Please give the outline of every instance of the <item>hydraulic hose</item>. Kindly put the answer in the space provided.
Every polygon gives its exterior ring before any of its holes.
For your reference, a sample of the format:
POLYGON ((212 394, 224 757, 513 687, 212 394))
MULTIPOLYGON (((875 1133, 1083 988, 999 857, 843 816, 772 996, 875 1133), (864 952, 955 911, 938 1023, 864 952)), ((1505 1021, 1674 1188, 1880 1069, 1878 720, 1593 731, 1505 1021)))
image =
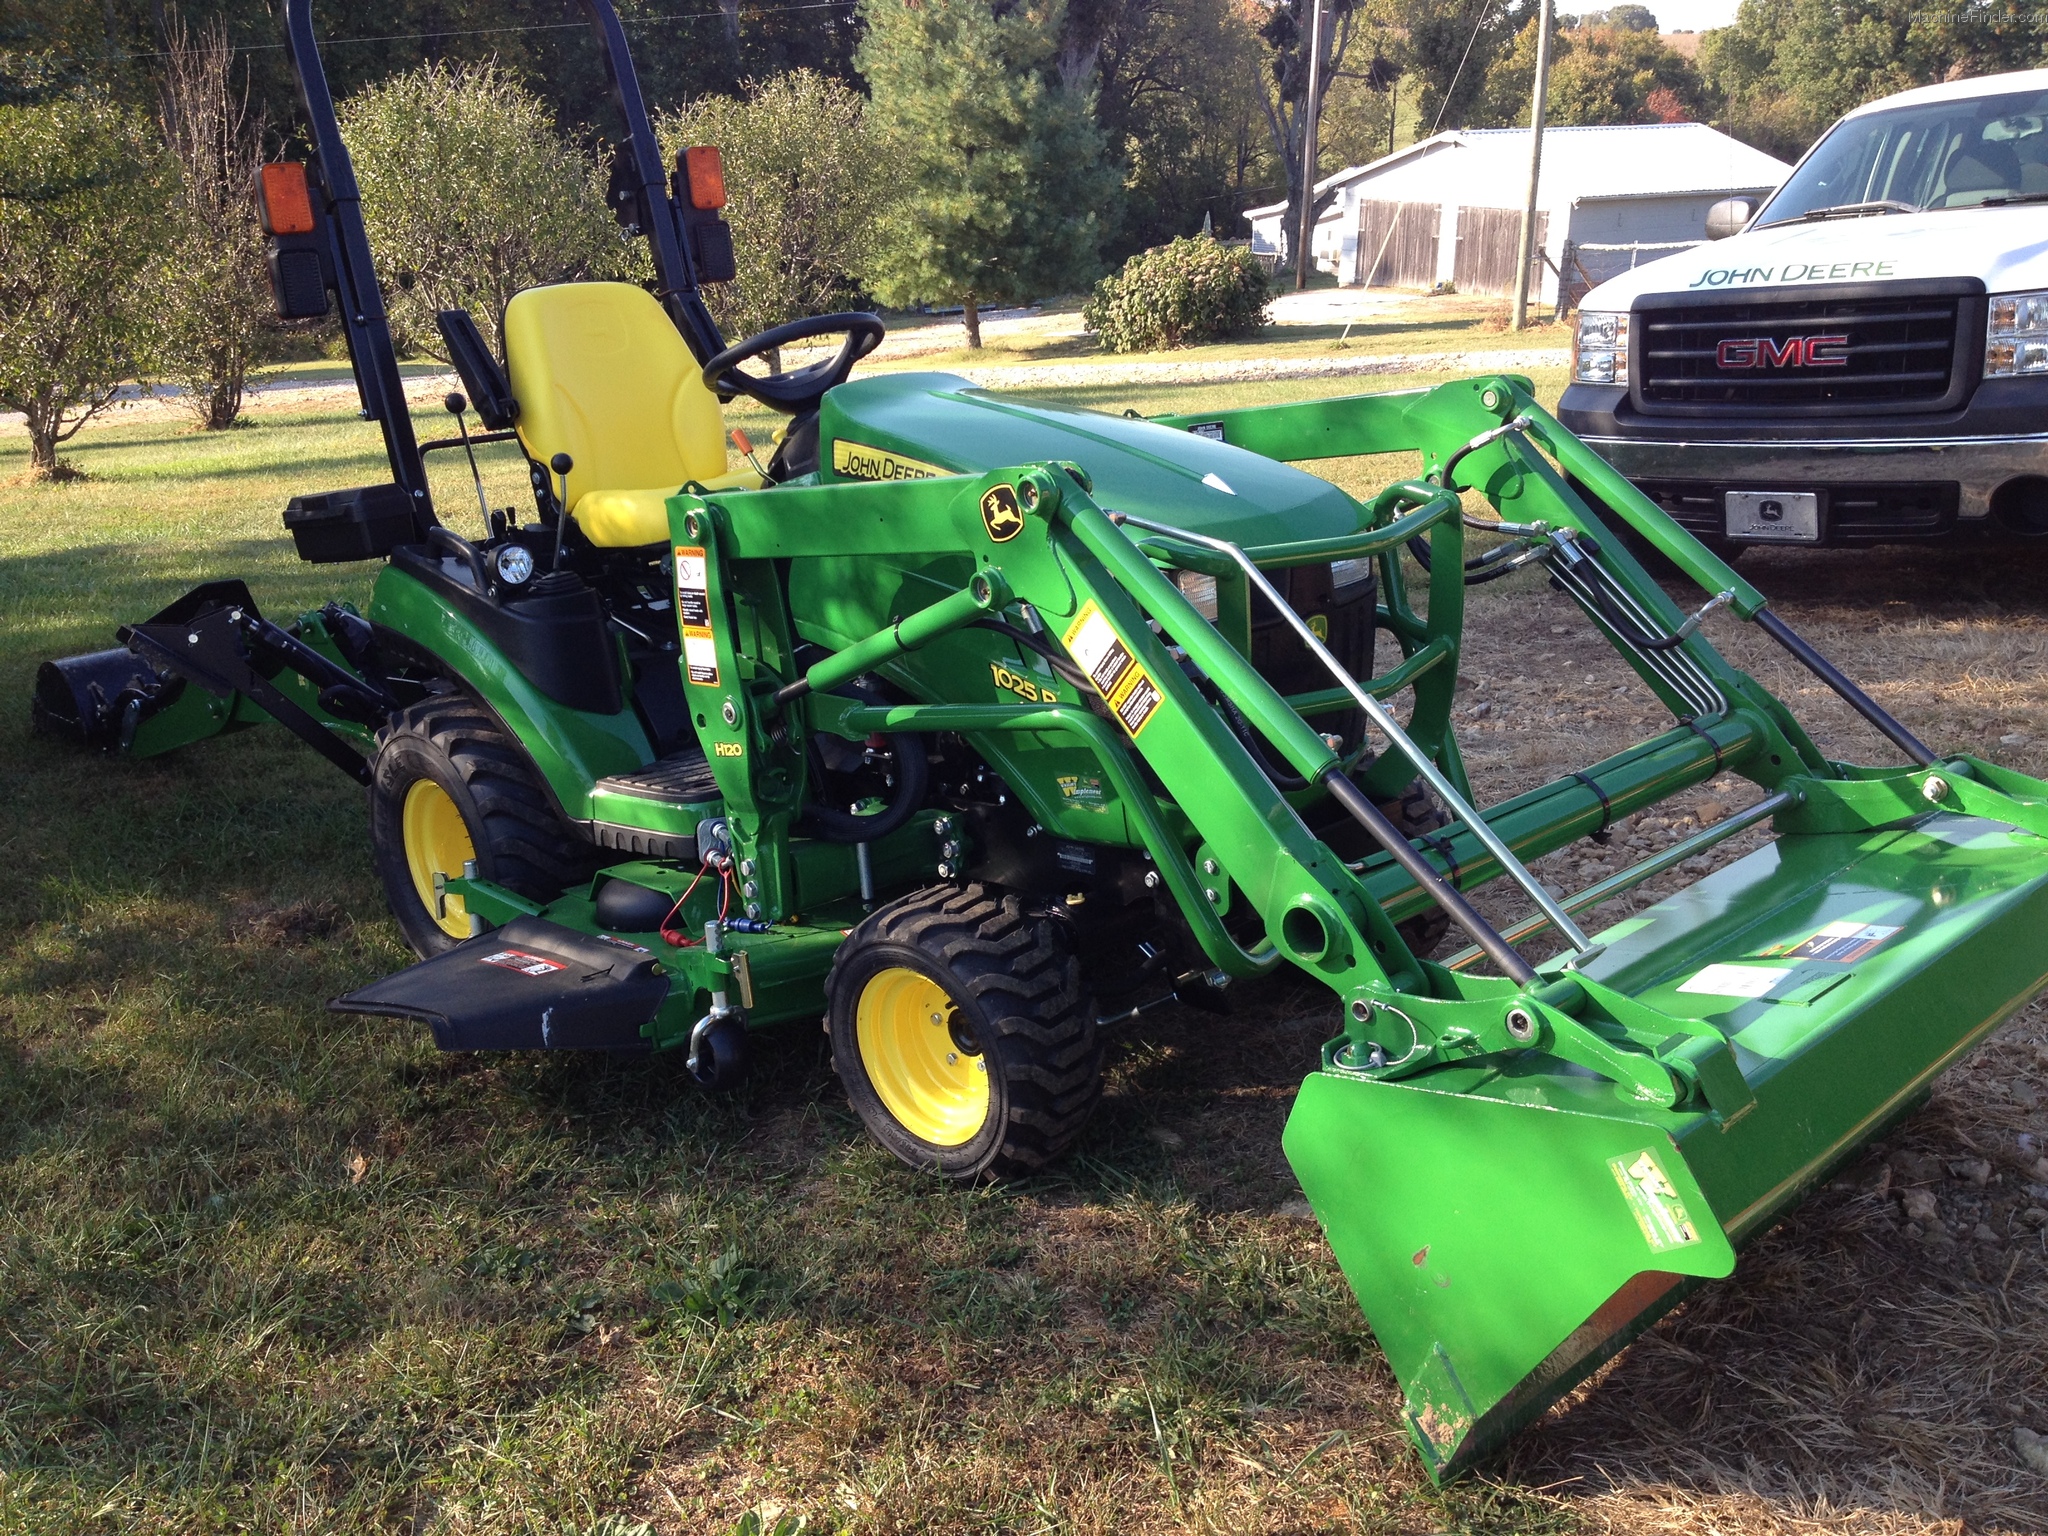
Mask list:
MULTIPOLYGON (((814 802, 806 805, 799 819, 798 830, 827 842, 849 845, 871 842, 901 829, 923 805, 930 783, 929 759, 921 736, 913 732, 891 732, 889 737, 895 758, 895 786, 889 804, 879 813, 861 814, 814 802)), ((890 701, 872 684, 850 683, 833 690, 875 707, 887 707, 890 701)))

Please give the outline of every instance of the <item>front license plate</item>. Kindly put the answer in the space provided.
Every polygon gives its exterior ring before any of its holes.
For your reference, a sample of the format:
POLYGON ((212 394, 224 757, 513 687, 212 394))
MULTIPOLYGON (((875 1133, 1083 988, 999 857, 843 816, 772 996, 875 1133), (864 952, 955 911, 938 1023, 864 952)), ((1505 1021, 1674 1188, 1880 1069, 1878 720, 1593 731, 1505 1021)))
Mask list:
POLYGON ((1817 543, 1819 538, 1818 497, 1816 493, 1761 491, 1730 491, 1725 494, 1725 533, 1730 538, 1760 541, 1817 543))

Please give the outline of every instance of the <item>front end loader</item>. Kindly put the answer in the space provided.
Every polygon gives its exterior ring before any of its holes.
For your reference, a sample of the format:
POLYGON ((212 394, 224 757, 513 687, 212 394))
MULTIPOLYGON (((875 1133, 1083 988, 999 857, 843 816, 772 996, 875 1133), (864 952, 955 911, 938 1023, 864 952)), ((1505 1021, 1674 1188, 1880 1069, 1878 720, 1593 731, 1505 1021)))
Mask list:
POLYGON ((1521 378, 1146 420, 1022 402, 938 373, 847 377, 882 332, 872 315, 822 316, 726 347, 698 294, 727 251, 705 151, 661 166, 611 7, 589 0, 626 125, 613 200, 653 247, 662 297, 620 284, 558 284, 511 300, 501 361, 460 314, 442 324, 489 441, 517 442, 535 485, 535 520, 487 507, 480 539, 437 520, 405 410, 304 1, 285 19, 318 150, 312 167, 273 173, 308 195, 273 218, 281 308, 341 300, 367 412, 384 426, 393 484, 300 498, 286 517, 305 556, 382 560, 366 613, 335 604, 277 625, 239 582, 213 582, 120 634, 120 648, 45 666, 37 718, 96 749, 146 755, 266 720, 287 726, 368 786, 374 859, 419 964, 337 999, 336 1009, 424 1021, 444 1049, 680 1050, 708 1086, 735 1080, 758 1033, 823 1018, 848 1098, 876 1139, 908 1164, 963 1180, 1039 1169, 1086 1135, 1109 1020, 1172 998, 1198 1005, 1287 967, 1328 989, 1331 1028, 1287 1122, 1284 1148, 1406 1394, 1408 1430, 1433 1479, 1462 1472, 1648 1327, 1923 1096, 1935 1076, 2048 984, 2048 786, 1975 757, 1927 748, 1786 626, 1756 591, 1557 424, 1521 378), (1635 747, 1496 805, 1476 808, 1450 721, 1468 584, 1539 565, 1670 711, 1670 726, 1635 747), (1868 768, 1825 758, 1782 703, 1715 651, 1701 624, 1717 608, 1758 626, 1864 717, 1906 761, 1868 768), (1724 772, 1754 784, 1755 803, 1584 891, 1554 895, 1527 863, 1724 772), (1592 908, 1746 830, 1769 827, 1766 845, 1603 932, 1580 926, 1592 908), (719 403, 744 392, 789 416, 768 465, 727 473, 719 403), (1419 456, 1422 474, 1358 499, 1298 465, 1389 452, 1419 456), (823 363, 756 378, 738 365, 775 347, 833 332, 847 341, 823 363), (1621 532, 1670 561, 1701 593, 1689 614, 1630 556, 1621 532), (1499 882, 1530 910, 1502 929, 1467 893, 1499 882))

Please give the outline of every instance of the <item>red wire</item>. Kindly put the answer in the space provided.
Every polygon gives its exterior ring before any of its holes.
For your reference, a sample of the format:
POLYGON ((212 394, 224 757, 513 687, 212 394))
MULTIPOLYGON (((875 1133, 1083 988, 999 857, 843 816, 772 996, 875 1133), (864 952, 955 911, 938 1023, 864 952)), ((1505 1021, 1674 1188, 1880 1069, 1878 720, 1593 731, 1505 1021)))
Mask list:
POLYGON ((710 866, 707 860, 700 868, 688 886, 662 921, 659 931, 662 938, 674 947, 686 947, 699 943, 699 939, 688 937, 670 928, 669 924, 683 907, 710 866))

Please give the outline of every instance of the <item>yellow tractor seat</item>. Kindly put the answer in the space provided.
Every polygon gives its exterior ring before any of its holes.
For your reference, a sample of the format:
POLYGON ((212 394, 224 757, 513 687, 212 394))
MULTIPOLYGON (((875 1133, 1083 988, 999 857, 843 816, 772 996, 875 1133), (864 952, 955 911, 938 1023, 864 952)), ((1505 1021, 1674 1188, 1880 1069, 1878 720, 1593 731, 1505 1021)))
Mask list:
POLYGON ((699 365, 659 302, 641 288, 625 283, 579 281, 524 290, 509 301, 503 321, 510 388, 520 407, 515 429, 530 459, 545 466, 557 452, 571 456, 566 502, 585 536, 596 546, 622 548, 665 542, 669 535, 665 501, 691 479, 713 488, 757 488, 762 482, 751 468, 728 476, 722 415, 716 398, 702 383, 699 365))

